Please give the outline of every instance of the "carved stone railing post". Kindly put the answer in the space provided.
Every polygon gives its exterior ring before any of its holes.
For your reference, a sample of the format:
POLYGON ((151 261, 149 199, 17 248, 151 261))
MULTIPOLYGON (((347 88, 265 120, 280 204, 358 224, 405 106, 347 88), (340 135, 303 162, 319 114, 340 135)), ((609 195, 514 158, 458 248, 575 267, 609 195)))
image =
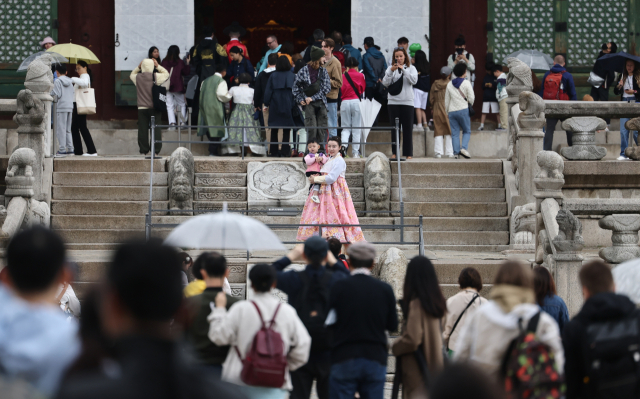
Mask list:
MULTIPOLYGON (((32 92, 33 96, 43 102, 45 115, 41 123, 42 133, 40 137, 34 137, 30 140, 40 142, 41 151, 30 145, 28 147, 35 150, 38 158, 42 155, 45 156, 52 156, 51 151, 52 130, 51 129, 51 112, 53 99, 50 94, 53 88, 53 75, 51 69, 51 57, 46 55, 29 64, 24 85, 28 89, 32 92)), ((38 183, 39 174, 36 178, 36 186, 38 183)), ((35 193, 37 198, 39 193, 35 193)), ((19 141, 19 146, 22 146, 19 141)))
POLYGON ((573 132, 572 138, 573 144, 569 147, 562 148, 561 153, 564 157, 570 160, 599 160, 605 157, 607 152, 606 148, 602 147, 596 146, 596 130, 601 130, 606 128, 606 122, 602 119, 595 117, 573 117, 566 120, 562 124, 562 128, 567 131, 573 132))
POLYGON ((536 199, 536 210, 537 214, 536 225, 536 263, 543 264, 549 268, 554 276, 555 274, 555 268, 552 256, 557 252, 552 242, 558 234, 559 229, 555 219, 563 200, 562 188, 565 182, 563 173, 564 167, 564 162, 561 156, 552 151, 541 151, 537 154, 536 162, 539 168, 539 172, 534 179, 534 183, 536 188, 534 195, 536 199))
POLYGON ((534 183, 534 179, 538 174, 540 169, 537 163, 537 157, 539 153, 543 148, 543 141, 544 135, 542 128, 545 122, 544 103, 542 99, 537 94, 530 92, 521 92, 519 96, 519 107, 521 112, 517 116, 517 157, 519 176, 519 186, 518 191, 520 196, 525 198, 527 203, 535 201, 533 195, 535 190, 534 183))
POLYGON ((558 235, 552 241, 557 252, 553 257, 555 264, 555 281, 558 295, 563 298, 568 308, 570 316, 574 315, 582 308, 583 301, 581 285, 578 276, 584 257, 580 254, 584 246, 584 240, 582 236, 582 226, 580 220, 568 210, 560 210, 556 217, 559 228, 558 235))
POLYGON ((638 244, 639 239, 638 232, 640 229, 640 214, 612 214, 600 219, 598 224, 602 228, 608 230, 612 230, 612 240, 613 246, 601 249, 598 255, 607 262, 612 264, 616 264, 640 257, 640 248, 638 244))
POLYGON ((507 59, 509 70, 507 77, 507 84, 506 89, 508 96, 506 100, 508 105, 508 113, 509 117, 507 123, 509 135, 509 145, 508 160, 512 160, 512 166, 514 169, 515 174, 518 166, 513 162, 513 158, 517 156, 516 150, 517 146, 517 138, 515 126, 516 120, 513 116, 511 111, 514 105, 519 104, 519 97, 520 93, 533 90, 533 84, 531 70, 525 63, 515 58, 507 59))

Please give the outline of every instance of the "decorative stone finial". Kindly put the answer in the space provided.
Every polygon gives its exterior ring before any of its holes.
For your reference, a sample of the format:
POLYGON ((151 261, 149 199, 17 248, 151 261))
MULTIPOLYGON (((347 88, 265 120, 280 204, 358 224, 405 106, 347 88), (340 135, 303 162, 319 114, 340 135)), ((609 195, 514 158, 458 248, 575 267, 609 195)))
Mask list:
POLYGON ((51 64, 52 56, 46 54, 31 63, 28 67, 25 82, 24 84, 26 88, 30 90, 34 93, 44 93, 49 94, 53 87, 53 75, 51 69, 51 64))
POLYGON ((521 128, 527 130, 537 130, 541 129, 545 122, 545 104, 541 97, 535 93, 528 91, 524 91, 519 94, 519 105, 521 112, 518 117, 518 123, 521 128))
POLYGON ((530 68, 525 63, 518 59, 513 57, 507 59, 507 62, 509 70, 507 77, 507 85, 506 89, 509 96, 517 96, 524 91, 530 91, 533 89, 532 72, 530 68))
POLYGON ((557 214, 556 219, 559 229, 558 235, 553 239, 553 243, 558 252, 565 253, 578 253, 584 248, 584 240, 582 236, 582 226, 580 220, 568 210, 562 209, 557 214))
MULTIPOLYGON (((391 170, 388 158, 382 152, 375 152, 368 156, 365 164, 364 177, 365 196, 366 210, 371 211, 382 211, 390 209, 390 198, 391 170)), ((380 213, 374 213, 369 216, 388 216, 388 214, 380 213)))

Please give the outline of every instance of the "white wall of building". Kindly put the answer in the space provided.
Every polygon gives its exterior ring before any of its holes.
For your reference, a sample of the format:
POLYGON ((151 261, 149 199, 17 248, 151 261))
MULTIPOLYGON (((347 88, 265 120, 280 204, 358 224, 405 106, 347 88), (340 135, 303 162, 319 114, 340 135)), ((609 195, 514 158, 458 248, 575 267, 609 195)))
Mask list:
POLYGON ((429 35, 430 0, 351 0, 351 30, 354 47, 363 49, 363 41, 365 37, 370 36, 374 38, 375 44, 380 46, 387 60, 391 58, 393 50, 397 45, 397 39, 405 35, 409 40, 410 44, 417 43, 421 44, 423 51, 429 56, 429 46, 424 34, 429 35))
POLYGON ((135 69, 143 59, 147 58, 149 47, 156 46, 160 50, 161 58, 164 58, 170 45, 179 45, 181 56, 185 55, 194 43, 194 7, 193 0, 115 0, 115 34, 120 44, 115 50, 115 66, 118 71, 126 71, 135 69))

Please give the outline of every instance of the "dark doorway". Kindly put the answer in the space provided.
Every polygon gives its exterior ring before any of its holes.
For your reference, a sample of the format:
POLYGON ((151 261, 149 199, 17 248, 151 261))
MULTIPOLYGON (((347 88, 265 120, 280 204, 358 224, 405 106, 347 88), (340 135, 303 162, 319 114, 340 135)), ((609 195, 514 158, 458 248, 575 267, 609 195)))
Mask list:
POLYGON ((431 14, 430 59, 432 80, 440 79, 440 69, 447 64, 447 58, 454 53, 454 41, 461 33, 465 38, 467 51, 471 53, 475 59, 476 67, 476 82, 474 86, 475 97, 474 108, 479 119, 482 106, 482 84, 485 74, 485 67, 487 48, 487 1, 463 0, 454 2, 445 0, 431 0, 431 14))
POLYGON ((334 29, 344 34, 350 32, 351 8, 351 0, 322 0, 318 1, 298 0, 238 0, 231 2, 224 0, 195 0, 195 30, 196 43, 201 39, 202 26, 213 25, 216 36, 221 44, 227 43, 230 39, 222 31, 235 20, 247 30, 247 34, 241 39, 247 47, 251 61, 254 65, 262 57, 266 43, 266 37, 272 34, 277 36, 279 42, 289 41, 293 43, 296 52, 302 51, 307 45, 307 40, 312 34, 315 29, 322 29, 328 36, 334 29))

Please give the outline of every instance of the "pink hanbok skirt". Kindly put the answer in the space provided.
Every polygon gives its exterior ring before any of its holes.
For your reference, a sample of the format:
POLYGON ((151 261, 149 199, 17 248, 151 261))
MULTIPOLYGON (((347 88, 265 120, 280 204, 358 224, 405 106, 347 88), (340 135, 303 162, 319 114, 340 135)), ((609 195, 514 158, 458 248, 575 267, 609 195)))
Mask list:
MULTIPOLYGON (((318 195, 321 203, 315 203, 310 199, 315 191, 311 190, 305 204, 301 219, 300 224, 343 224, 358 225, 359 223, 346 180, 340 176, 337 181, 330 185, 322 184, 318 195)), ((344 243, 350 243, 362 241, 366 241, 360 227, 322 227, 323 233, 328 232, 331 237, 337 238, 344 243)), ((316 235, 321 235, 318 227, 302 226, 298 230, 297 241, 304 241, 310 237, 316 235)))

